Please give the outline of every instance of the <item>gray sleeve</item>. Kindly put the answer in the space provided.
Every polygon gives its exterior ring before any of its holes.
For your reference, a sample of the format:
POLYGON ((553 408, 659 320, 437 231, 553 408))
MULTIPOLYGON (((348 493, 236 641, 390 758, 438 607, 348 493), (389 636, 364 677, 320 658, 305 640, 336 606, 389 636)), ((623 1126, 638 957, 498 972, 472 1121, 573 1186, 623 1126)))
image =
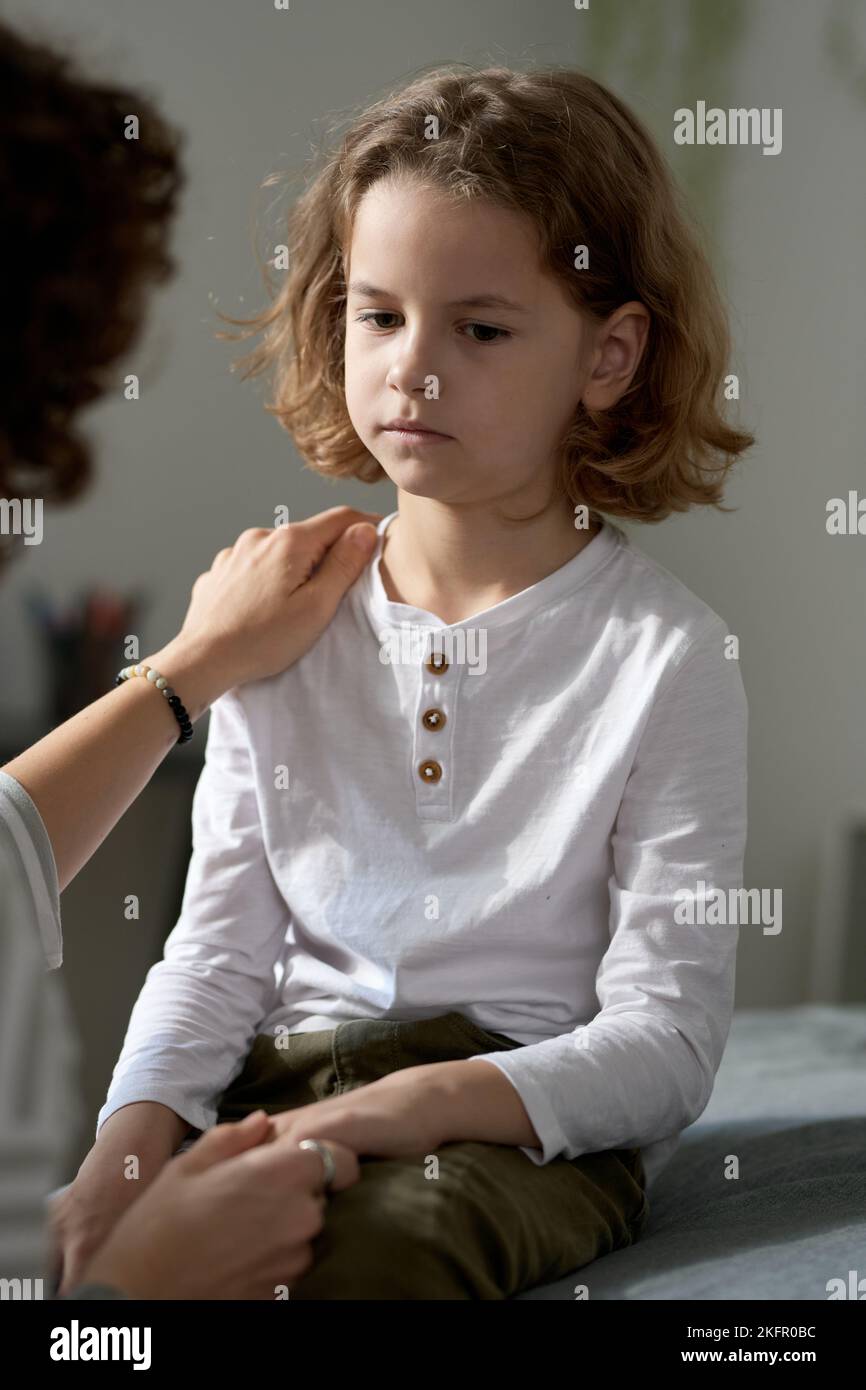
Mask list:
POLYGON ((10 869, 18 880, 27 884, 34 909, 34 914, 48 969, 57 969, 62 963, 62 937, 59 887, 53 847, 37 807, 22 785, 12 776, 0 770, 0 835, 10 869))
POLYGON ((51 847, 39 813, 25 790, 10 775, 0 772, 0 1278, 44 1277, 49 1248, 45 1201, 63 1180, 72 1138, 81 1128, 80 1068, 81 1051, 63 982, 56 969, 62 958, 57 880, 51 847))

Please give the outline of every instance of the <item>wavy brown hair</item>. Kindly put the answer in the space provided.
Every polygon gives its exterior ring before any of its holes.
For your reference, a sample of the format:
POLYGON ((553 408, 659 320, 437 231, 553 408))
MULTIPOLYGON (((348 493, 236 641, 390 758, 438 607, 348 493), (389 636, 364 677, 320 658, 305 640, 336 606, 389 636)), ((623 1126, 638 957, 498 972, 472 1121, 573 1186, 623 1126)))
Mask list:
MULTIPOLYGON (((0 338, 0 497, 69 501, 84 491, 92 479, 92 447, 76 428, 75 415, 115 385, 114 365, 137 341, 144 321, 147 289, 173 275, 176 266, 167 249, 171 223, 184 179, 179 160, 180 138, 141 92, 92 80, 79 71, 69 54, 0 22, 0 227, 4 248, 4 332, 0 338), (129 115, 139 118, 138 139, 124 137, 129 115)), ((0 564, 20 550, 0 538, 0 564)))
MULTIPOLYGON (((242 331, 216 333, 219 338, 242 339, 263 334, 260 344, 234 364, 244 378, 271 370, 274 399, 265 406, 291 435, 306 464, 322 475, 379 482, 386 474, 356 434, 345 406, 343 362, 346 294, 342 260, 349 252, 354 216, 364 193, 381 179, 413 178, 461 200, 481 198, 534 218, 543 263, 564 285, 577 307, 599 322, 628 300, 640 300, 652 314, 647 344, 630 388, 613 408, 595 413, 580 403, 560 446, 556 485, 572 502, 629 519, 652 523, 697 504, 720 506, 726 472, 756 439, 723 419, 722 390, 731 348, 728 319, 701 238, 687 215, 670 171, 649 133, 627 106, 597 81, 579 71, 552 69, 523 73, 500 67, 477 70, 460 63, 429 70, 357 114, 330 152, 314 156, 304 189, 287 214, 288 272, 276 289, 262 265, 271 303, 251 319, 218 316, 242 331), (589 249, 589 269, 574 270, 574 246, 585 242, 589 249), (438 138, 424 138, 432 117, 438 122, 438 138)), ((282 175, 271 175, 264 186, 281 183, 282 175)))

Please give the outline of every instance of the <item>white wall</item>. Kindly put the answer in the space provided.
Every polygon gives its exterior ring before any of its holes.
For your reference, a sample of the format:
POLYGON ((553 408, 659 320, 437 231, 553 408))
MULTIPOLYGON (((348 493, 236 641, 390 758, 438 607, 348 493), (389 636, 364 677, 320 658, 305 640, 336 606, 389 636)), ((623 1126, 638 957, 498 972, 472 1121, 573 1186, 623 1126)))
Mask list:
POLYGON ((36 578, 59 596, 95 579, 150 591, 154 599, 141 635, 144 648, 164 643, 180 625, 194 578, 246 526, 271 524, 275 504, 286 502, 299 517, 342 501, 390 511, 395 493, 390 485, 328 484, 302 469, 290 441, 262 407, 264 384, 241 384, 227 369, 239 350, 214 341, 215 306, 238 315, 260 304, 262 292, 248 234, 258 183, 272 168, 301 163, 329 112, 373 97, 423 64, 451 59, 525 66, 575 62, 612 84, 657 130, 686 185, 720 177, 710 230, 730 304, 743 391, 741 418, 760 440, 728 490, 736 514, 694 513, 631 532, 637 541, 721 613, 738 636, 751 713, 750 837, 746 886, 784 889, 784 929, 777 938, 743 926, 738 1003, 784 1003, 805 997, 812 935, 826 926, 815 894, 820 839, 846 802, 866 801, 863 626, 866 539, 825 535, 826 498, 864 485, 864 275, 866 107, 828 63, 821 31, 838 4, 756 0, 748 8, 748 33, 717 81, 695 61, 689 83, 670 56, 682 51, 692 0, 622 0, 579 15, 569 3, 346 0, 292 4, 288 14, 249 0, 11 0, 6 18, 38 21, 47 37, 74 36, 96 71, 146 89, 187 133, 188 186, 176 227, 177 278, 153 300, 147 340, 123 369, 142 373, 142 400, 105 402, 86 417, 98 449, 98 485, 76 506, 47 515, 44 545, 30 548, 0 590, 0 715, 25 716, 38 685, 37 653, 20 604, 23 587, 36 578), (672 144, 673 110, 699 96, 714 104, 784 108, 784 147, 776 158, 752 148, 677 151, 672 144), (648 21, 667 64, 662 79, 636 78, 627 51, 648 21), (602 24, 613 14, 626 43, 602 62, 602 24))

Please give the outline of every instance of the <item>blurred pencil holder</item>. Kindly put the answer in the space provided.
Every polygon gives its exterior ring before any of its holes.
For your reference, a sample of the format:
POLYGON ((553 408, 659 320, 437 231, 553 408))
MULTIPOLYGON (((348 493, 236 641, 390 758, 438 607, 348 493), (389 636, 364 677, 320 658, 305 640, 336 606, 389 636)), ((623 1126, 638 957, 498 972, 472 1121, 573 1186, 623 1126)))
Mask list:
POLYGON ((28 605, 42 651, 45 681, 43 714, 50 727, 54 728, 114 688, 117 670, 131 661, 124 648, 125 637, 140 632, 140 616, 145 605, 141 595, 122 596, 99 588, 83 592, 73 608, 58 612, 43 595, 32 590, 28 596, 28 605))

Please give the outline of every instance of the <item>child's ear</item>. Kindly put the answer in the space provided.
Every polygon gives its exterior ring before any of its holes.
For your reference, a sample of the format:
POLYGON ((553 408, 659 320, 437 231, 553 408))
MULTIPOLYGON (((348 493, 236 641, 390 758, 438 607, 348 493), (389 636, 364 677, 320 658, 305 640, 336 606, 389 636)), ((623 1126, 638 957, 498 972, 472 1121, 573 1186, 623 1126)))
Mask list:
POLYGON ((647 343, 650 320, 649 311, 638 301, 631 301, 616 310, 604 323, 595 327, 595 340, 589 355, 588 377, 582 395, 583 404, 590 410, 605 410, 613 406, 629 388, 642 358, 647 343))

